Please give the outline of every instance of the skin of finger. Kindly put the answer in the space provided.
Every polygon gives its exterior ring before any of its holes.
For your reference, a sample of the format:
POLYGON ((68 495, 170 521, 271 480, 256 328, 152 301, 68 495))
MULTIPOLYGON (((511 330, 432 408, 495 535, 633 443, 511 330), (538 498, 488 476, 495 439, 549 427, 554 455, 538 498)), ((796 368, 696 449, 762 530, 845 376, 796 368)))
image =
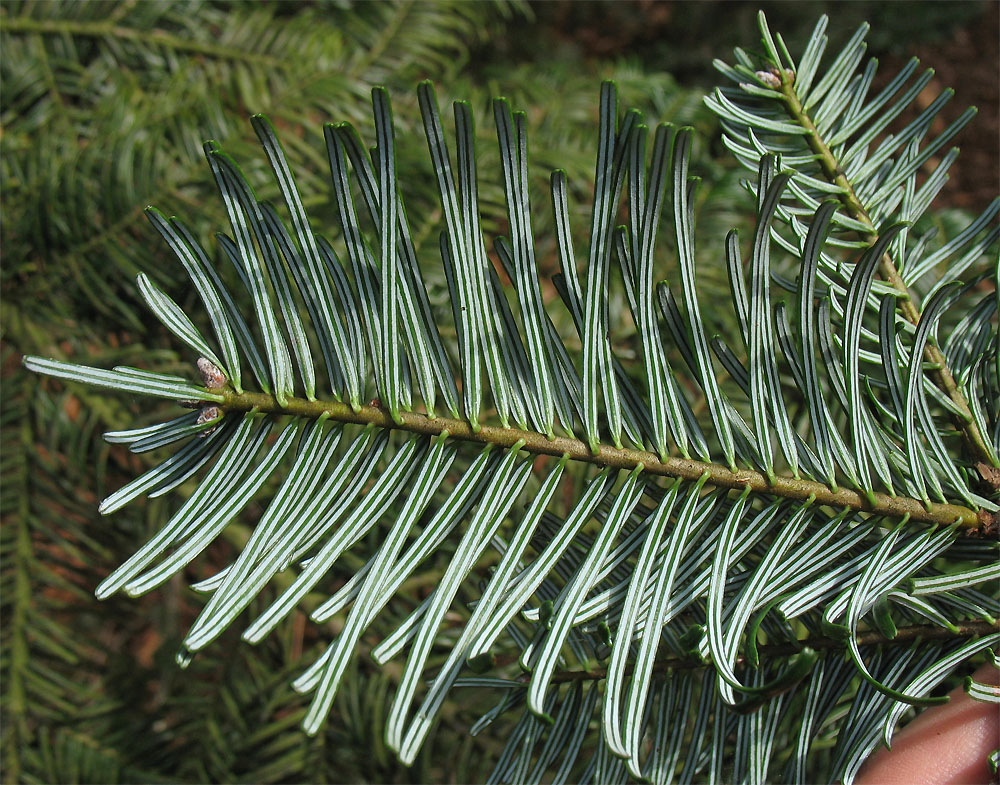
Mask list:
MULTIPOLYGON (((987 784, 993 780, 987 761, 988 754, 1000 746, 1000 710, 997 705, 971 699, 961 686, 949 693, 950 702, 923 712, 893 737, 891 749, 880 748, 866 764, 854 782, 858 785, 958 785, 987 784)), ((972 677, 978 682, 996 685, 1000 682, 1000 672, 991 663, 979 669, 972 677)))

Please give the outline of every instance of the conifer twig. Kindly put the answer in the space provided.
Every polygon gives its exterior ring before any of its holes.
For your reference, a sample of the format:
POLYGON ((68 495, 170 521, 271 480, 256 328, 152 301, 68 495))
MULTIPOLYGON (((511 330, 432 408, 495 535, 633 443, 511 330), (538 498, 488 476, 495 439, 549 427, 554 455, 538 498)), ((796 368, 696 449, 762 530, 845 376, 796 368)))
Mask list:
MULTIPOLYGON (((957 632, 935 625, 917 625, 899 628, 891 640, 874 629, 857 635, 858 646, 884 645, 889 646, 905 645, 918 640, 949 640, 978 637, 1000 632, 1000 621, 971 621, 956 625, 957 632)), ((806 647, 817 651, 844 648, 844 640, 825 636, 813 636, 799 641, 760 645, 757 649, 759 661, 794 655, 806 647)), ((698 658, 665 657, 657 659, 654 670, 661 672, 668 670, 688 670, 704 668, 710 664, 698 658)), ((601 668, 561 671, 553 675, 553 683, 600 680, 606 678, 606 669, 601 668)), ((508 664, 505 658, 497 657, 497 666, 508 664)), ((746 658, 742 655, 736 659, 738 664, 744 663, 746 658)))
MULTIPOLYGON (((775 69, 771 72, 780 80, 779 90, 790 118, 808 131, 804 139, 816 157, 824 176, 829 182, 841 188, 839 198, 849 216, 869 228, 864 238, 870 247, 880 236, 871 218, 833 153, 794 90, 794 73, 775 69)), ((958 386, 942 352, 929 339, 924 348, 925 357, 930 366, 931 378, 953 403, 961 414, 954 417, 956 425, 965 438, 973 463, 995 464, 976 423, 967 400, 958 386)), ((919 324, 921 313, 888 251, 881 258, 878 270, 879 276, 897 291, 896 302, 904 318, 913 325, 919 324)))
POLYGON ((584 441, 563 437, 549 438, 543 434, 514 428, 485 425, 475 429, 465 421, 441 417, 432 418, 415 412, 400 412, 400 422, 395 422, 386 410, 373 406, 361 406, 356 410, 346 403, 289 397, 283 406, 269 394, 224 390, 222 408, 228 411, 258 411, 262 413, 295 415, 316 418, 323 414, 335 421, 401 429, 413 433, 436 435, 446 432, 455 439, 510 448, 519 441, 524 441, 523 449, 533 454, 557 456, 568 455, 571 459, 614 468, 630 470, 640 465, 650 474, 694 480, 709 474, 708 484, 718 487, 742 489, 748 486, 755 492, 799 500, 813 497, 816 503, 898 518, 908 516, 909 520, 944 525, 956 524, 964 528, 977 528, 989 522, 989 513, 953 504, 925 503, 912 498, 873 493, 874 505, 864 494, 845 488, 834 490, 818 482, 779 476, 770 481, 765 474, 749 469, 732 470, 721 465, 674 457, 662 460, 655 454, 642 450, 601 445, 594 452, 584 441))

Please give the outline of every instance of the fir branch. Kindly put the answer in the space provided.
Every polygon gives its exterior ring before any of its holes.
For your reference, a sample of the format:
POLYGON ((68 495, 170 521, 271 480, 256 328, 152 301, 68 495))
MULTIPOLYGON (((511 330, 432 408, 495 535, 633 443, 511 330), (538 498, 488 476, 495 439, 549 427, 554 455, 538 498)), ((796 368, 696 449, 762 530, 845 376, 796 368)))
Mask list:
POLYGON ((515 428, 484 425, 475 428, 465 421, 401 411, 396 422, 387 410, 373 406, 362 406, 355 410, 346 403, 289 397, 282 406, 273 395, 225 390, 222 408, 227 411, 294 415, 315 418, 325 415, 332 420, 357 424, 369 424, 432 436, 446 433, 454 439, 509 448, 522 441, 522 449, 537 455, 568 456, 572 459, 612 468, 630 470, 640 466, 649 474, 696 480, 708 474, 707 484, 723 488, 742 489, 749 486, 754 492, 798 500, 812 499, 820 504, 920 522, 959 526, 966 529, 977 528, 987 522, 988 513, 953 504, 925 503, 911 498, 874 493, 871 502, 866 495, 843 488, 833 490, 819 482, 778 476, 770 480, 762 473, 748 469, 731 470, 721 465, 674 457, 661 458, 642 450, 599 445, 595 451, 583 441, 564 437, 550 438, 540 433, 515 428))
MULTIPOLYGON (((807 112, 794 88, 795 74, 790 70, 773 69, 772 73, 780 82, 778 88, 789 117, 798 125, 806 129, 805 140, 810 149, 816 156, 823 174, 829 182, 840 189, 838 196, 848 215, 869 227, 864 239, 872 247, 879 238, 879 234, 868 212, 823 136, 807 112)), ((928 340, 924 350, 933 380, 962 413, 961 417, 955 416, 955 422, 965 439, 974 463, 993 464, 993 460, 971 411, 968 400, 959 388, 943 354, 937 346, 928 340)), ((888 251, 880 258, 878 271, 881 278, 892 285, 897 292, 896 303, 904 318, 915 326, 920 322, 921 313, 888 251)), ((987 479, 987 475, 980 472, 983 479, 987 479)))
MULTIPOLYGON (((693 723, 670 723, 693 742, 680 779, 690 781, 711 743, 712 779, 723 779, 721 761, 733 760, 732 781, 765 782, 773 745, 800 727, 800 771, 787 779, 804 782, 809 730, 845 722, 837 701, 854 700, 831 769, 849 783, 876 724, 889 734, 905 704, 917 702, 964 660, 996 641, 995 626, 951 621, 997 617, 996 597, 977 588, 996 575, 989 567, 954 572, 958 561, 983 562, 996 554, 981 540, 956 541, 956 528, 981 528, 996 506, 968 488, 968 467, 954 461, 927 402, 921 351, 877 353, 875 343, 896 348, 898 302, 916 309, 901 281, 881 310, 877 333, 870 280, 892 235, 873 199, 867 214, 859 198, 866 186, 840 191, 848 213, 835 217, 827 180, 839 169, 831 155, 818 179, 806 177, 808 205, 785 213, 781 193, 802 185, 734 141, 757 170, 758 220, 747 278, 735 238, 726 247, 734 312, 748 357, 707 335, 699 310, 689 130, 656 133, 653 162, 646 170, 647 129, 634 111, 619 119, 613 87, 604 87, 589 268, 578 270, 564 174, 552 179, 562 284, 555 283, 576 323, 586 366, 581 387, 573 354, 544 307, 533 307, 540 275, 524 249, 532 248, 524 116, 495 105, 511 239, 497 242, 496 253, 518 292, 512 299, 486 254, 471 110, 457 103, 457 165, 453 169, 432 92, 421 86, 421 110, 448 226, 440 247, 459 351, 426 352, 441 324, 396 184, 393 132, 385 93, 375 91, 376 145, 373 157, 346 124, 326 129, 350 269, 314 230, 304 208, 324 199, 294 185, 294 159, 258 117, 254 122, 292 217, 291 229, 214 143, 206 148, 234 230, 220 244, 255 301, 243 310, 194 235, 178 222, 151 211, 151 219, 196 284, 219 344, 151 278, 140 277, 144 297, 159 320, 196 355, 207 390, 187 378, 117 365, 111 372, 57 361, 28 360, 29 369, 130 392, 220 402, 162 423, 107 434, 136 453, 191 439, 166 460, 104 500, 108 512, 143 493, 164 494, 213 461, 197 487, 148 544, 100 585, 99 597, 120 589, 137 596, 184 570, 221 537, 237 545, 234 562, 193 584, 211 597, 187 635, 178 661, 186 664, 275 588, 281 593, 243 633, 258 642, 297 608, 308 607, 317 624, 347 614, 336 641, 294 683, 315 694, 304 727, 318 731, 338 691, 354 706, 369 683, 347 670, 368 627, 377 620, 398 623, 371 652, 380 665, 408 649, 402 683, 388 713, 386 742, 403 763, 413 763, 453 686, 523 686, 516 680, 460 684, 459 672, 515 645, 522 666, 532 673, 524 711, 495 777, 537 781, 570 734, 577 739, 554 780, 568 778, 591 722, 597 688, 584 709, 582 683, 607 676, 597 754, 580 780, 615 781, 627 769, 637 779, 661 759, 639 746, 646 731, 661 736, 674 717, 688 717, 693 684, 699 707, 693 723), (608 351, 608 269, 621 270, 650 379, 637 386, 630 368, 608 351), (770 227, 777 214, 794 225, 802 243, 773 236, 802 261, 798 337, 785 308, 771 309, 770 227), (658 287, 650 268, 663 194, 669 179, 682 285, 658 287), (649 361, 666 355, 659 338, 664 323, 708 398, 712 432, 697 415, 706 399, 687 400, 684 378, 649 361), (823 231, 831 217, 875 248, 853 266, 832 266, 823 231), (405 619, 393 619, 391 599, 420 571, 432 589, 405 619), (734 689, 764 698, 797 684, 824 650, 808 691, 783 695, 745 722, 742 713, 760 703, 736 699, 734 689), (520 503, 538 456, 562 456, 520 516, 510 513, 520 503), (460 478, 452 470, 456 441, 485 445, 460 478), (610 672, 556 670, 566 652, 576 663, 600 662, 611 648, 610 672), (746 397, 734 402, 718 386, 716 358, 746 397), (809 398, 809 420, 781 374, 779 349, 798 389, 809 398), (553 437, 552 383, 560 425, 571 436, 580 418, 586 439, 553 437), (320 344, 330 386, 318 385, 310 326, 320 344), (541 717, 556 716, 556 725, 534 765, 541 717), (863 660, 857 646, 913 642, 863 660), (490 394, 503 427, 479 424, 490 394), (490 550, 501 560, 484 585, 478 570, 490 550), (248 531, 235 521, 252 501, 261 511, 248 531), (437 385, 454 419, 433 416, 437 385), (628 230, 612 231, 626 189, 628 230), (861 701, 858 672, 882 703, 861 701), (662 644, 690 657, 655 661, 662 644), (681 679, 651 679, 665 668, 688 670, 681 679), (928 639, 973 636, 957 649, 928 639), (639 474, 683 479, 666 489, 639 474), (712 462, 718 436, 729 468, 712 462), (338 587, 319 607, 310 607, 326 585, 338 587), (833 270, 830 300, 816 284, 833 270), (718 684, 695 671, 715 662, 718 684), (448 564, 439 576, 427 570, 429 557, 448 564), (559 488, 567 490, 558 512, 548 507, 559 488), (780 660, 745 672, 747 684, 732 669, 780 660), (767 640, 756 648, 756 629, 766 621, 767 640), (572 690, 550 689, 553 682, 576 681, 572 690), (851 443, 836 430, 847 416, 851 443), (837 489, 837 476, 864 493, 837 489), (448 356, 463 356, 461 376, 448 356)), ((433 36, 414 42, 423 10, 410 0, 349 15, 347 39, 370 43, 341 62, 337 74, 373 67, 380 74, 431 44, 447 74, 461 58, 464 44, 442 49, 433 36)), ((277 724, 220 745, 220 730, 247 713, 263 690, 243 690, 230 676, 208 703, 184 711, 201 754, 185 755, 198 780, 232 779, 230 756, 258 759, 264 739, 285 734, 277 724)), ((990 313, 978 306, 943 347, 976 357, 987 338, 990 313)), ((974 391, 996 386, 984 377, 963 388, 982 432, 996 428, 997 408, 974 391)), ((775 121, 771 108, 747 122, 774 134, 803 134, 807 113, 798 125, 775 121)), ((931 299, 913 345, 923 345, 946 300, 931 299)), ((775 106, 783 77, 750 90, 775 106)), ((814 151, 802 140, 799 162, 813 169, 814 151)), ((962 384, 978 368, 951 361, 962 384)), ((317 159, 293 133, 296 158, 317 159)), ((143 116, 157 128, 165 117, 158 105, 143 116)), ((21 44, 60 41, 34 31, 21 44)), ((121 48, 121 41, 98 38, 99 46, 121 48)))
POLYGON ((413 7, 413 0, 404 0, 392 8, 391 18, 387 20, 378 36, 366 49, 363 57, 352 69, 351 76, 356 78, 379 59, 388 48, 395 37, 398 36, 413 7))
MULTIPOLYGON (((857 635, 858 646, 901 646, 918 641, 949 641, 979 637, 1000 632, 1000 620, 990 621, 972 621, 955 625, 955 631, 935 625, 916 625, 899 628, 891 639, 875 629, 857 635)), ((800 653, 807 648, 815 651, 841 649, 845 646, 843 638, 818 635, 791 642, 765 644, 757 647, 758 661, 763 662, 800 653)), ((695 657, 666 657, 657 659, 654 669, 657 673, 671 670, 695 670, 710 667, 711 663, 695 657)), ((607 675, 607 668, 560 671, 553 675, 553 683, 603 680, 607 675)), ((497 667, 513 662, 512 658, 497 657, 497 667)), ((737 657, 737 664, 744 664, 748 662, 746 655, 737 657)))
POLYGON ((250 50, 244 50, 178 36, 160 29, 146 30, 119 25, 103 21, 83 21, 67 19, 36 19, 25 16, 3 18, 0 30, 13 33, 100 38, 114 38, 132 41, 149 46, 161 45, 177 51, 218 59, 246 62, 265 67, 286 70, 294 65, 289 61, 250 50))

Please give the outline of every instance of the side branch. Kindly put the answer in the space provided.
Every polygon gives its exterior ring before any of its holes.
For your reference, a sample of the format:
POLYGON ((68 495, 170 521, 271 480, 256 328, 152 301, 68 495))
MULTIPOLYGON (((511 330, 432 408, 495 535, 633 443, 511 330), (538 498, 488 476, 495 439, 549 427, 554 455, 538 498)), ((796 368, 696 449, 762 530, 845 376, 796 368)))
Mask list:
POLYGON ((978 528, 984 521, 987 514, 958 505, 933 503, 929 505, 915 499, 874 493, 871 501, 863 494, 844 488, 833 490, 821 483, 779 476, 771 482, 764 474, 748 469, 732 470, 720 465, 673 457, 663 460, 654 454, 641 450, 600 445, 595 453, 584 441, 563 437, 549 438, 542 433, 485 425, 475 431, 467 422, 442 417, 432 418, 414 412, 400 412, 400 422, 394 422, 388 411, 372 406, 362 406, 356 411, 347 403, 289 398, 283 407, 272 395, 245 392, 241 394, 225 389, 222 408, 228 411, 258 411, 262 413, 292 415, 316 418, 324 413, 334 421, 399 429, 426 435, 437 435, 447 431, 451 437, 460 440, 509 448, 522 441, 523 449, 533 454, 557 456, 568 455, 571 459, 619 469, 632 470, 641 463, 647 473, 696 481, 708 473, 708 485, 741 490, 748 486, 755 492, 791 499, 804 500, 814 497, 816 503, 896 518, 908 516, 910 520, 945 525, 957 524, 964 528, 978 528))
MULTIPOLYGON (((986 636, 1000 631, 1000 622, 972 621, 957 626, 957 632, 935 625, 921 625, 899 628, 895 637, 890 639, 874 631, 867 631, 856 636, 859 646, 874 645, 904 645, 917 640, 950 640, 986 636)), ((758 647, 758 659, 763 662, 771 658, 784 657, 799 653, 805 646, 817 651, 844 648, 844 640, 817 636, 793 642, 763 645, 758 647)), ((696 658, 675 658, 659 658, 654 666, 654 671, 701 669, 712 663, 696 658)), ((553 684, 575 681, 590 681, 604 679, 607 672, 603 667, 594 669, 556 672, 552 679, 553 684)), ((506 664, 501 658, 497 658, 497 665, 506 664)), ((740 657, 736 664, 743 664, 744 658, 740 657)))
POLYGON ((278 58, 211 43, 195 41, 157 29, 147 31, 118 25, 104 21, 84 21, 64 19, 39 19, 28 17, 11 17, 3 19, 2 28, 5 32, 65 36, 75 36, 97 38, 113 38, 138 41, 147 44, 164 46, 177 51, 189 52, 211 58, 251 62, 272 68, 286 68, 287 64, 278 58))
MULTIPOLYGON (((779 89, 784 99, 784 104, 790 117, 808 131, 805 140, 812 152, 816 154, 823 174, 829 182, 842 189, 839 197, 848 215, 866 225, 868 229, 865 239, 871 246, 878 237, 878 233, 867 211, 841 168, 839 163, 794 91, 794 77, 782 72, 778 76, 781 82, 779 89)), ((963 415, 955 418, 956 424, 964 436, 974 461, 992 465, 990 453, 972 415, 969 403, 959 388, 943 354, 937 346, 928 341, 925 347, 925 358, 931 365, 931 376, 935 383, 949 398, 963 415)), ((890 255, 885 253, 879 263, 879 276, 897 291, 897 304, 904 317, 914 325, 919 323, 921 314, 890 255)))

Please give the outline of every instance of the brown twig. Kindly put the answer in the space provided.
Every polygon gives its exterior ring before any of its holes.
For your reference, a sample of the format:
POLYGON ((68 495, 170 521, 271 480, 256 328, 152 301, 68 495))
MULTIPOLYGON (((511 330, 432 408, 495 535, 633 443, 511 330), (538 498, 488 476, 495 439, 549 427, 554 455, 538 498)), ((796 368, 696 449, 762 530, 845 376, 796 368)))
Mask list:
POLYGON ((584 441, 562 437, 550 438, 541 433, 487 425, 474 429, 467 422, 443 417, 432 418, 413 412, 401 412, 399 421, 394 421, 386 410, 372 406, 362 406, 355 410, 347 403, 288 398, 283 406, 272 395, 224 390, 222 408, 228 411, 259 411, 263 413, 294 415, 316 418, 324 414, 336 421, 399 429, 414 433, 436 436, 446 431, 452 439, 509 448, 520 442, 524 443, 522 449, 533 454, 557 456, 568 455, 570 459, 613 468, 631 470, 640 465, 649 474, 693 480, 698 480, 707 473, 709 486, 742 490, 748 486, 755 492, 796 500, 814 499, 814 503, 841 509, 845 508, 899 519, 909 515, 909 520, 944 525, 956 524, 967 529, 977 529, 982 523, 978 511, 960 505, 935 503, 927 505, 917 499, 873 493, 870 500, 865 494, 845 488, 832 489, 822 483, 787 477, 776 477, 772 480, 762 473, 748 469, 732 470, 721 465, 674 457, 663 460, 653 453, 642 450, 599 445, 595 452, 584 441))

